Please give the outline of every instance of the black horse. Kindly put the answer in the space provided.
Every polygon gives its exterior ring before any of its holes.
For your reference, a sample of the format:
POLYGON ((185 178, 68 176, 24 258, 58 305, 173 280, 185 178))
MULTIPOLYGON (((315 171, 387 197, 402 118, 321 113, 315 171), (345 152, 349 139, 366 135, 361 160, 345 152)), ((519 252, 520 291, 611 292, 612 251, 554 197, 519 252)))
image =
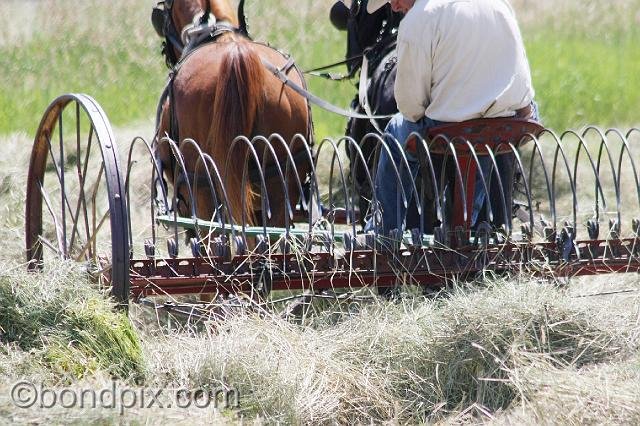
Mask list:
MULTIPOLYGON (((350 76, 354 76, 360 71, 360 80, 357 84, 358 91, 351 104, 352 110, 362 114, 389 116, 399 111, 394 97, 394 84, 397 70, 396 43, 397 29, 404 14, 393 12, 388 4, 370 15, 366 10, 367 0, 353 0, 349 9, 342 1, 337 1, 331 9, 330 18, 335 27, 347 32, 346 65, 350 76), (366 75, 362 74, 362 66, 366 60, 367 64, 366 75)), ((359 196, 360 219, 362 224, 370 208, 372 192, 363 166, 355 161, 355 153, 347 146, 351 166, 355 168, 355 186, 359 196)), ((371 120, 352 118, 347 123, 345 134, 359 143, 367 133, 383 133, 389 119, 371 120)), ((407 211, 407 228, 418 227, 419 219, 414 198, 407 211)), ((373 143, 360 146, 367 161, 367 166, 370 170, 374 167, 375 155, 375 147, 373 143)), ((425 229, 431 229, 434 225, 432 215, 425 215, 425 229)), ((421 186, 420 179, 416 182, 418 190, 421 186)))

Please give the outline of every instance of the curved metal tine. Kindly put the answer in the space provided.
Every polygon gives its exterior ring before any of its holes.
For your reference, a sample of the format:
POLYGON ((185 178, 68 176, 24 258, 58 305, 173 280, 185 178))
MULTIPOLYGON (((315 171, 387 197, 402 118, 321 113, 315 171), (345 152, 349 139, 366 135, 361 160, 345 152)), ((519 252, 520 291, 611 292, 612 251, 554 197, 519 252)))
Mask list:
MULTIPOLYGON (((159 140, 154 140, 151 145, 145 139, 139 138, 143 140, 150 155, 153 167, 152 174, 152 178, 151 187, 154 192, 157 190, 156 182, 160 180, 160 185, 158 185, 161 189, 162 201, 166 210, 169 210, 168 192, 166 184, 162 184, 162 176, 160 167, 156 159, 156 151, 159 145, 159 140)), ((133 146, 131 146, 129 153, 129 162, 131 162, 133 146)))
POLYGON ((595 126, 587 126, 582 133, 582 137, 585 138, 590 133, 594 133, 600 137, 600 144, 598 154, 597 169, 598 177, 599 175, 601 162, 602 160, 603 150, 606 151, 614 182, 614 187, 616 198, 616 214, 618 225, 621 226, 621 196, 620 192, 619 179, 616 173, 616 169, 609 144, 606 136, 602 130, 595 126))
MULTIPOLYGON (((511 143, 508 143, 509 146, 516 161, 515 161, 519 168, 525 189, 525 192, 527 199, 529 215, 529 224, 531 232, 533 232, 535 228, 534 218, 533 211, 533 205, 529 183, 525 172, 522 160, 517 148, 511 143)), ((518 144, 520 145, 524 139, 529 137, 534 138, 536 137, 532 135, 525 135, 518 144)))
MULTIPOLYGON (((420 198, 415 183, 415 179, 411 178, 410 181, 411 186, 409 189, 410 194, 407 194, 406 190, 403 186, 404 200, 404 206, 407 210, 411 193, 415 200, 417 200, 416 206, 419 217, 422 217, 422 207, 420 201, 419 203, 420 198)), ((411 169, 409 165, 405 150, 401 144, 394 138, 394 140, 398 145, 398 146, 402 161, 402 165, 405 171, 411 176, 412 176, 411 169)), ((412 136, 410 135, 405 142, 404 146, 406 146, 407 140, 412 136)), ((401 177, 399 174, 398 177, 401 183, 401 177)), ((400 218, 398 219, 404 221, 404 218, 400 218)))
MULTIPOLYGON (((159 145, 159 141, 157 139, 152 142, 151 146, 144 140, 150 155, 153 167, 151 179, 151 187, 153 192, 157 191, 157 187, 159 186, 161 190, 162 201, 164 205, 164 211, 166 212, 170 211, 170 208, 168 198, 168 189, 166 184, 163 180, 162 172, 156 159, 156 151, 159 145), (158 181, 160 185, 157 185, 158 181)), ((152 242, 154 246, 157 244, 157 237, 155 215, 155 202, 157 199, 157 192, 154 197, 155 199, 150 200, 151 208, 152 238, 152 242)))
MULTIPOLYGON (((327 144, 332 148, 333 152, 329 174, 329 205, 332 211, 334 210, 333 199, 333 176, 335 163, 337 159, 341 182, 345 197, 346 210, 350 210, 348 205, 349 201, 347 195, 347 188, 343 165, 338 152, 338 148, 335 142, 330 138, 325 138, 319 143, 316 158, 316 166, 317 168, 317 163, 323 148, 327 144)), ((331 237, 335 242, 335 220, 331 224, 331 237)))
MULTIPOLYGON (((491 169, 489 173, 488 180, 485 176, 480 163, 477 153, 473 144, 468 139, 464 139, 475 163, 476 169, 480 176, 482 185, 486 195, 486 202, 489 212, 489 221, 493 222, 494 217, 493 212, 493 207, 490 200, 490 191, 491 179, 493 179, 493 174, 495 173, 499 187, 501 197, 505 215, 505 219, 507 216, 505 195, 501 179, 499 175, 499 171, 495 157, 490 147, 485 144, 485 148, 492 162, 491 169)), ((507 224, 508 236, 510 234, 508 225, 507 224)), ((471 184, 475 186, 475 181, 471 184)))
MULTIPOLYGON (((156 176, 160 176, 160 171, 157 164, 152 147, 145 139, 137 135, 130 143, 127 158, 127 163, 125 181, 125 189, 127 204, 127 213, 131 218, 130 187, 130 177, 133 165, 136 161, 133 160, 133 150, 136 145, 141 144, 146 148, 151 159, 152 167, 152 174, 151 187, 153 191, 155 187, 156 176)), ((153 245, 156 244, 155 206, 153 198, 152 198, 150 202, 151 216, 152 238, 153 245)), ((130 255, 133 255, 133 243, 132 224, 130 219, 129 222, 129 233, 130 255)), ((168 207, 165 185, 160 185, 163 195, 163 199, 165 203, 165 207, 168 207)))
POLYGON ((378 240, 379 236, 379 231, 381 228, 381 224, 379 221, 381 217, 376 213, 379 206, 375 189, 375 183, 377 172, 377 167, 380 155, 380 145, 384 143, 382 137, 377 133, 369 133, 364 135, 359 143, 360 150, 362 153, 362 147, 369 143, 373 143, 375 145, 369 157, 373 156, 371 170, 367 163, 368 159, 366 157, 364 167, 367 169, 368 175, 371 179, 370 184, 372 198, 370 205, 375 207, 371 209, 371 218, 373 222, 373 227, 374 239, 378 240))
MULTIPOLYGON (((418 142, 416 145, 417 149, 417 156, 419 163, 420 171, 424 177, 425 170, 424 166, 425 166, 424 162, 425 158, 427 164, 436 205, 436 214, 438 220, 442 220, 442 213, 441 209, 440 196, 438 196, 438 186, 435 174, 435 170, 429 148, 423 136, 417 132, 412 132, 408 137, 416 137, 418 142)), ((421 235, 424 235, 424 224, 423 211, 420 217, 420 231, 421 235)), ((421 193, 420 204, 423 205, 425 201, 424 196, 425 188, 421 187, 421 193)))
MULTIPOLYGON (((157 201, 157 195, 156 191, 158 186, 161 188, 162 196, 162 201, 164 204, 165 211, 169 211, 168 190, 166 186, 166 182, 163 182, 162 170, 159 165, 157 160, 156 153, 160 144, 160 139, 158 135, 154 135, 154 139, 150 145, 144 140, 151 157, 153 165, 151 187, 153 196, 157 201)), ((129 152, 129 158, 131 158, 132 152, 132 146, 129 152)), ((151 200, 152 204, 155 200, 151 200)), ((156 130, 158 127, 156 124, 156 130)))
MULTIPOLYGON (((401 145, 400 148, 401 157, 403 162, 403 166, 407 173, 412 176, 411 170, 405 150, 401 145)), ((415 183, 415 179, 410 179, 411 185, 410 191, 412 192, 416 200, 419 200, 419 195, 415 183)), ((420 203, 416 205, 419 216, 422 216, 422 211, 420 203)), ((407 207, 409 196, 405 193, 405 207, 407 207)), ((405 142, 404 147, 411 136, 411 135, 403 142, 405 142)))
POLYGON ((573 230, 577 229, 577 198, 575 180, 571 173, 571 169, 566 154, 562 145, 562 141, 554 132, 549 130, 548 132, 552 135, 556 143, 556 147, 554 155, 552 178, 552 184, 554 199, 556 196, 556 174, 558 159, 558 154, 561 154, 569 180, 572 194, 572 218, 573 230))
MULTIPOLYGON (((465 144, 467 140, 459 136, 449 140, 448 136, 445 136, 448 142, 446 150, 451 151, 455 170, 456 172, 456 180, 458 181, 460 189, 461 189, 460 196, 462 203, 463 211, 463 215, 465 223, 469 220, 472 213, 468 211, 467 200, 467 190, 469 182, 468 172, 471 164, 467 164, 467 174, 466 181, 463 174, 463 170, 460 165, 460 161, 458 157, 458 153, 456 149, 456 142, 465 144)), ((453 203, 455 195, 455 191, 451 193, 453 203)), ((444 156, 448 158, 448 154, 444 156)), ((472 185, 476 185, 474 181, 472 185)))
MULTIPOLYGON (((380 148, 385 150, 390 159, 393 159, 389 146, 385 143, 384 138, 387 137, 391 139, 391 143, 395 143, 401 158, 401 165, 410 175, 411 173, 403 147, 397 139, 390 134, 386 133, 382 136, 372 133, 366 135, 363 139, 369 137, 370 135, 380 138, 380 148)), ((405 210, 408 206, 408 201, 409 199, 406 188, 402 185, 401 172, 394 160, 390 162, 394 170, 396 181, 396 188, 402 189, 398 192, 398 196, 401 196, 401 200, 397 196, 396 201, 396 207, 399 214, 400 201, 402 201, 405 210)), ((398 229, 402 229, 402 222, 404 219, 398 214, 397 216, 399 223, 396 224, 398 229)), ((417 191, 414 180, 410 179, 413 192, 418 198, 417 191)), ((420 206, 417 206, 419 215, 421 214, 421 210, 420 206)), ((377 168, 376 170, 376 176, 377 174, 377 168)), ((375 193, 375 187, 373 192, 375 193)))
MULTIPOLYGON (((284 175, 272 143, 268 139, 263 136, 257 136, 252 139, 252 144, 259 142, 264 143, 263 154, 261 166, 263 173, 266 169, 268 156, 264 154, 267 149, 272 158, 282 185, 283 194, 285 198, 285 208, 286 208, 284 220, 285 220, 285 232, 288 236, 290 232, 290 223, 293 218, 293 211, 291 207, 291 204, 287 186, 287 179, 284 175)), ((266 187, 266 180, 265 182, 265 189, 266 187)))
MULTIPOLYGON (((356 201, 353 196, 355 187, 355 169, 350 171, 352 179, 351 180, 352 184, 351 186, 352 190, 351 194, 348 192, 347 185, 344 186, 345 208, 347 215, 347 224, 351 225, 351 229, 352 235, 356 235, 355 207, 356 201)), ((350 143, 348 139, 343 137, 338 140, 336 146, 339 151, 342 144, 349 145, 350 143)))
MULTIPOLYGON (((217 214, 220 224, 221 222, 222 234, 226 236, 226 227, 229 223, 231 236, 235 238, 236 232, 233 226, 233 211, 228 199, 227 193, 225 188, 217 165, 210 155, 204 152, 203 155, 204 163, 211 183, 211 178, 212 172, 223 199, 222 208, 218 210, 217 214), (226 211, 226 219, 222 217, 220 211, 226 211)), ((215 196, 215 185, 213 192, 215 196)), ((246 242, 245 235, 244 237, 246 242)))
POLYGON ((446 149, 443 161, 444 161, 441 175, 442 174, 441 178, 443 182, 446 177, 445 172, 447 158, 450 152, 453 158, 454 166, 455 166, 456 178, 459 184, 460 188, 460 197, 462 202, 463 210, 463 218, 465 222, 469 219, 469 214, 466 201, 467 199, 465 182, 462 176, 462 171, 461 171, 459 162, 454 143, 453 142, 457 139, 451 140, 446 136, 444 135, 437 135, 434 139, 434 143, 440 136, 447 142, 446 149))
POLYGON ((634 133, 637 133, 640 137, 640 128, 638 128, 634 127, 634 128, 629 129, 625 135, 625 136, 628 140, 634 133))
POLYGON ((309 230, 309 236, 312 232, 313 224, 312 210, 309 206, 313 199, 313 191, 315 191, 316 199, 318 204, 317 208, 321 213, 321 204, 316 172, 316 167, 313 154, 305 137, 300 134, 295 134, 289 145, 290 151, 293 152, 294 145, 298 142, 304 147, 305 156, 310 168, 310 176, 311 188, 310 192, 311 200, 306 200, 306 206, 303 205, 303 208, 306 208, 308 212, 309 230))
MULTIPOLYGON (((577 192, 578 184, 578 165, 581 152, 584 150, 592 170, 595 181, 595 215, 596 221, 599 221, 600 212, 599 199, 602 198, 603 207, 606 212, 607 206, 606 199, 595 164, 584 138, 574 130, 567 130, 559 137, 562 140, 569 136, 573 136, 577 138, 578 142, 578 147, 576 152, 576 156, 574 164, 573 174, 577 192)), ((577 229, 575 231, 577 234, 577 229)))
POLYGON ((553 223, 553 229, 555 232, 557 220, 554 195, 549 180, 549 175, 547 169, 546 164, 539 140, 545 133, 550 131, 545 129, 537 136, 533 136, 533 152, 530 159, 529 166, 529 177, 533 177, 533 171, 534 161, 537 153, 542 169, 545 181, 552 223, 553 223))
MULTIPOLYGON (((449 149, 444 147, 444 152, 442 155, 442 163, 440 173, 439 188, 436 188, 436 197, 439 208, 438 217, 442 224, 449 224, 449 219, 445 210, 447 208, 446 204, 442 202, 444 196, 446 198, 445 190, 448 183, 447 172, 447 164, 449 156, 449 149)), ((427 148, 427 152, 433 151, 433 146, 446 147, 450 144, 449 138, 443 134, 439 134, 430 140, 427 148)), ((457 161, 455 161, 457 165, 457 161)))
MULTIPOLYGON (((245 188, 247 184, 248 164, 248 159, 249 153, 257 168, 261 186, 261 190, 264 195, 261 200, 262 205, 263 233, 266 242, 270 242, 266 227, 267 219, 271 217, 271 211, 268 196, 268 192, 262 168, 257 153, 253 144, 246 136, 237 136, 232 142, 225 161, 225 177, 222 187, 226 188, 230 167, 230 161, 237 144, 244 144, 247 149, 243 161, 242 184, 245 188)), ((247 220, 246 215, 247 206, 245 197, 242 197, 242 238, 247 242, 246 229, 247 220)), ((227 200, 225 194, 225 202, 227 200)))
MULTIPOLYGON (((160 139, 159 144, 168 144, 172 154, 176 160, 176 165, 174 168, 173 191, 172 202, 172 206, 174 217, 174 237, 177 244, 178 240, 178 235, 177 216, 178 218, 177 203, 178 187, 177 185, 179 177, 179 173, 175 173, 179 170, 184 175, 190 200, 194 200, 193 192, 189 180, 186 167, 184 163, 184 159, 178 146, 173 140, 168 137, 164 137, 160 139)), ((194 203, 191 201, 191 213, 192 217, 195 217, 194 203)))
POLYGON ((624 154, 626 151, 631 166, 634 178, 635 187, 637 195, 639 205, 640 207, 640 181, 638 175, 636 164, 631 154, 631 151, 627 137, 618 129, 608 129, 605 133, 606 136, 613 134, 617 136, 620 140, 622 144, 618 161, 617 178, 618 176, 618 186, 621 187, 622 185, 622 163, 624 154))
MULTIPOLYGON (((294 175, 301 199, 301 206, 306 209, 307 202, 304 193, 302 185, 296 164, 292 154, 291 144, 287 144, 282 136, 275 133, 270 135, 268 139, 269 143, 273 146, 273 140, 279 141, 285 150, 287 156, 287 160, 285 166, 284 180, 287 188, 289 182, 290 168, 293 168, 294 175)), ((296 140, 294 136, 294 139, 292 139, 292 143, 296 140)), ((303 137, 299 134, 296 134, 296 136, 303 137)))
MULTIPOLYGON (((355 188, 356 174, 357 170, 360 165, 364 168, 367 181, 372 189, 374 188, 373 180, 370 172, 367 166, 365 158, 359 143, 353 138, 346 136, 337 141, 339 147, 343 142, 349 146, 349 152, 352 152, 351 147, 355 149, 356 157, 355 162, 351 162, 350 168, 352 186, 351 199, 351 207, 352 217, 350 219, 353 235, 356 235, 355 204, 356 204, 355 195, 355 188)), ((361 216, 365 212, 360 212, 361 216)))
MULTIPOLYGON (((183 140, 180 148, 182 153, 189 148, 193 148, 198 155, 194 168, 193 177, 193 193, 197 195, 198 184, 199 186, 198 171, 203 164, 207 172, 205 174, 208 180, 209 188, 213 202, 213 206, 218 206, 217 198, 208 168, 204 159, 204 154, 199 145, 196 141, 190 138, 187 138, 183 140)), ((200 230, 198 223, 199 219, 197 215, 198 210, 197 205, 197 197, 194 196, 193 205, 193 209, 196 213, 193 218, 195 231, 199 240, 202 240, 200 230)))
MULTIPOLYGON (((293 172, 300 196, 301 200, 300 202, 303 209, 306 209, 307 204, 297 167, 295 163, 290 145, 287 144, 282 136, 275 133, 269 136, 268 141, 269 145, 273 147, 273 140, 279 141, 286 153, 287 157, 285 167, 285 171, 283 179, 285 190, 285 198, 288 206, 289 218, 285 218, 287 224, 293 221, 293 210, 295 209, 295 205, 291 208, 291 203, 289 200, 293 197, 288 193, 289 183, 290 169, 293 168, 293 172)), ((287 225, 286 229, 287 235, 289 232, 289 228, 287 225)), ((263 157, 263 165, 265 161, 263 157)), ((277 158, 275 162, 278 162, 277 158)))
POLYGON ((197 142, 189 138, 184 138, 180 143, 178 147, 180 155, 179 161, 188 190, 189 195, 191 202, 190 208, 191 210, 191 217, 196 225, 197 227, 197 198, 195 195, 194 187, 196 183, 195 176, 195 171, 193 174, 193 186, 192 183, 192 179, 186 167, 184 152, 186 149, 186 147, 193 146, 197 146, 197 142))

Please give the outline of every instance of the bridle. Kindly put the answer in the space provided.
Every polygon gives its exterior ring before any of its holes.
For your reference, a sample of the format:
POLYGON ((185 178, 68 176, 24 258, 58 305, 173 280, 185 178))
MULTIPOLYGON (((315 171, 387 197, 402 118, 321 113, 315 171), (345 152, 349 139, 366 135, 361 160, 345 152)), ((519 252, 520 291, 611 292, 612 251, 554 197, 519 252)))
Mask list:
MULTIPOLYGON (((185 48, 185 43, 182 35, 176 28, 173 17, 173 12, 174 0, 160 0, 153 9, 151 18, 153 26, 160 37, 164 37, 162 52, 165 58, 168 67, 171 68, 177 64, 185 48)), ((196 24, 201 25, 207 25, 211 16, 211 6, 208 0, 205 3, 205 8, 200 16, 196 15, 196 24)))

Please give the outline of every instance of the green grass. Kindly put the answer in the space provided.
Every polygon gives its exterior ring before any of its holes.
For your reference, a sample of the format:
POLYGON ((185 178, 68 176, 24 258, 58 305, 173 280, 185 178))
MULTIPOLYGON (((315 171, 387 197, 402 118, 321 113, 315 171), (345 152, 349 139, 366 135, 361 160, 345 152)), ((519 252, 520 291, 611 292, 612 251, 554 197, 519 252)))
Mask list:
MULTIPOLYGON (((44 19, 45 9, 36 10, 35 15, 45 23, 29 37, 12 39, 0 44, 0 118, 0 135, 22 130, 33 135, 44 109, 53 98, 65 92, 86 92, 98 100, 114 125, 121 126, 154 116, 157 99, 167 74, 159 52, 160 42, 149 24, 150 5, 124 2, 110 2, 108 6, 97 3, 75 7, 73 2, 51 1, 46 3, 58 9, 54 16, 44 19), (102 21, 95 23, 91 16, 102 16, 102 21)), ((640 36, 633 12, 638 0, 624 2, 626 8, 585 7, 587 16, 574 17, 575 10, 565 7, 552 16, 539 11, 534 17, 527 16, 528 2, 516 7, 522 16, 522 27, 541 111, 546 125, 557 130, 579 127, 587 123, 624 126, 635 125, 640 121, 640 36), (601 19, 593 18, 600 13, 601 19)), ((331 27, 327 18, 328 5, 322 2, 300 1, 295 8, 283 8, 273 1, 247 5, 250 28, 256 39, 266 41, 292 54, 303 70, 342 59, 345 50, 344 35, 331 27)), ((347 107, 356 92, 352 82, 334 83, 311 77, 307 80, 313 92, 342 107, 347 107)), ((322 137, 343 135, 346 122, 345 118, 314 108, 316 135, 322 137)), ((18 26, 5 11, 0 24, 18 26)))
MULTIPOLYGON (((102 6, 92 12, 108 17, 116 15, 119 21, 93 27, 91 18, 92 8, 80 5, 76 8, 80 18, 77 23, 69 18, 75 11, 72 3, 57 2, 52 5, 59 8, 55 15, 59 20, 53 19, 48 25, 25 40, 19 40, 12 44, 0 46, 0 67, 3 71, 0 81, 0 116, 4 118, 0 123, 0 134, 25 130, 30 136, 34 134, 44 110, 51 100, 64 93, 81 92, 91 94, 105 109, 112 124, 123 125, 152 115, 166 74, 159 52, 159 44, 153 36, 151 28, 138 34, 129 30, 144 21, 146 26, 148 18, 141 8, 131 7, 122 2, 115 4, 111 13, 107 13, 102 6), (82 24, 82 17, 88 21, 82 24)), ((41 9, 37 14, 48 13, 41 9)))
POLYGON ((544 124, 548 127, 559 130, 579 127, 589 124, 594 124, 606 127, 637 125, 640 121, 640 51, 637 47, 640 42, 640 37, 616 41, 600 40, 591 40, 570 36, 558 37, 548 33, 543 33, 531 38, 527 45, 537 96, 544 124))

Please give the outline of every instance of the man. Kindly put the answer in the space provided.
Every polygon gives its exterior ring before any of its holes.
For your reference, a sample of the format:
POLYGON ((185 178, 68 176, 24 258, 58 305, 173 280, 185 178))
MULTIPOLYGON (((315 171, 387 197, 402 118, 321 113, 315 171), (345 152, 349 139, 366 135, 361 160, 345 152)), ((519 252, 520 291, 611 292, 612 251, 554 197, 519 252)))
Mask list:
MULTIPOLYGON (((411 173, 407 173, 402 166, 400 150, 394 139, 403 147, 412 131, 424 134, 427 129, 443 123, 458 122, 479 118, 520 117, 537 119, 531 75, 523 43, 514 12, 506 0, 368 0, 367 11, 372 13, 389 2, 394 12, 406 13, 399 27, 397 44, 398 68, 394 90, 399 112, 389 123, 384 131, 392 136, 384 139, 392 157, 385 149, 381 150, 375 183, 376 195, 382 211, 382 230, 386 236, 393 229, 402 229, 406 212, 401 202, 395 169, 400 172, 405 194, 411 199, 411 181, 416 175, 419 163, 415 157, 407 155, 411 173)), ((486 196, 483 190, 476 190, 472 219, 472 224, 476 221, 486 196)), ((490 165, 484 158, 481 167, 488 172, 490 165)), ((370 219, 366 229, 372 229, 374 225, 370 219)))
MULTIPOLYGON (((398 27, 405 14, 393 13, 388 3, 370 15, 366 9, 366 0, 352 2, 348 0, 337 0, 331 9, 330 18, 336 28, 346 30, 347 46, 345 55, 347 71, 354 77, 361 71, 355 81, 356 94, 351 103, 351 109, 359 113, 377 115, 387 117, 374 120, 349 118, 344 134, 360 142, 368 133, 382 133, 393 114, 398 112, 394 94, 394 85, 396 73, 396 36, 398 27)), ((366 213, 370 210, 374 184, 368 180, 368 170, 374 169, 376 143, 366 143, 359 146, 366 163, 360 161, 353 145, 345 144, 344 148, 349 159, 350 177, 355 185, 357 204, 361 213, 360 220, 365 225, 366 213)), ((412 226, 417 220, 414 206, 410 206, 407 213, 407 226, 412 226)))

